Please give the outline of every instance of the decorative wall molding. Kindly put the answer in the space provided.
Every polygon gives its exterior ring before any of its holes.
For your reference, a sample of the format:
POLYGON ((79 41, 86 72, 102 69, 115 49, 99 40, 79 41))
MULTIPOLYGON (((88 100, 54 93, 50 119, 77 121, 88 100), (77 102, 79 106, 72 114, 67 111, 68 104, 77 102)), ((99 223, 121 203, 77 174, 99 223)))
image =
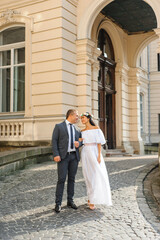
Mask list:
POLYGON ((1 13, 0 17, 3 17, 7 19, 9 18, 9 19, 15 15, 20 14, 20 12, 16 10, 8 9, 6 11, 2 12, 2 15, 1 13))
POLYGON ((78 0, 66 0, 75 6, 77 7, 78 5, 78 0))
POLYGON ((115 73, 117 77, 120 81, 122 83, 126 83, 127 85, 128 81, 128 75, 129 67, 127 65, 123 65, 119 60, 116 66, 115 73))
POLYGON ((0 21, 1 19, 0 25, 2 25, 10 23, 16 22, 16 20, 15 16, 22 14, 18 11, 10 9, 7 9, 7 10, 3 12, 0 16, 0 21))
POLYGON ((97 58, 101 53, 101 51, 96 48, 96 43, 93 41, 89 39, 80 39, 82 40, 78 40, 76 41, 77 49, 77 61, 82 63, 82 62, 86 63, 86 62, 90 63, 94 64, 92 63, 98 62, 97 58))
POLYGON ((140 75, 141 72, 139 68, 130 68, 129 72, 128 73, 130 87, 131 85, 134 86, 139 86, 141 83, 140 78, 141 80, 140 75))
POLYGON ((33 30, 33 18, 31 17, 26 16, 26 15, 19 11, 11 9, 7 9, 7 10, 1 13, 0 18, 0 26, 2 27, 10 24, 19 23, 27 24, 28 26, 28 24, 31 26, 29 27, 32 32, 33 30))

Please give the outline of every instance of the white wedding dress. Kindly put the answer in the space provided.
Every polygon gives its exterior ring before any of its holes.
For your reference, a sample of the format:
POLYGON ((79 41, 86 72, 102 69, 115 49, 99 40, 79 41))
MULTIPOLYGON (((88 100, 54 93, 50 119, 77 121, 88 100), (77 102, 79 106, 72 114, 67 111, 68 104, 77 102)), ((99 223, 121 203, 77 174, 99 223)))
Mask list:
POLYGON ((97 144, 99 143, 103 145, 106 142, 103 134, 101 130, 99 129, 90 129, 92 130, 88 130, 82 131, 82 136, 84 145, 83 145, 81 153, 82 167, 83 175, 86 183, 88 199, 89 200, 91 204, 105 204, 109 206, 113 205, 112 204, 111 195, 110 185, 109 182, 108 175, 104 160, 102 154, 101 155, 101 163, 99 164, 97 160, 98 154, 98 148, 97 144))

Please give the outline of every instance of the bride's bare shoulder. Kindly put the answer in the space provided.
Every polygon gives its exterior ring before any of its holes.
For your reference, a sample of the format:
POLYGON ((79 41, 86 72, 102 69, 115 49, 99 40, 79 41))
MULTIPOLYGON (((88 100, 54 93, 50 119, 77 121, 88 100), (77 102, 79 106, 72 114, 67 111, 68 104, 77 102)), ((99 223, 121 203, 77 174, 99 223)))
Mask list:
POLYGON ((94 129, 99 129, 99 126, 94 126, 93 130, 94 129))

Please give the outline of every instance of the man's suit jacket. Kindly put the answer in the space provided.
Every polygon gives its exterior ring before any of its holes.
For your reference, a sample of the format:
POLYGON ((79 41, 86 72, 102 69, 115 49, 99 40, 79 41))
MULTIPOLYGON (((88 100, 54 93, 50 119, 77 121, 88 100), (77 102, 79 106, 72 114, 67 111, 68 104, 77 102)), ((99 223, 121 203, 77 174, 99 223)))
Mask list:
MULTIPOLYGON (((66 123, 65 121, 61 123, 55 125, 55 127, 53 131, 52 139, 52 143, 53 157, 58 156, 60 156, 62 160, 63 159, 65 158, 67 154, 68 148, 69 137, 67 128, 66 123)), ((79 141, 79 138, 81 138, 81 134, 80 130, 75 127, 74 126, 75 130, 75 141, 79 141)), ((80 160, 79 149, 80 148, 76 148, 76 153, 78 161, 80 160)), ((83 145, 81 144, 83 143, 79 142, 80 145, 79 146, 83 145)))

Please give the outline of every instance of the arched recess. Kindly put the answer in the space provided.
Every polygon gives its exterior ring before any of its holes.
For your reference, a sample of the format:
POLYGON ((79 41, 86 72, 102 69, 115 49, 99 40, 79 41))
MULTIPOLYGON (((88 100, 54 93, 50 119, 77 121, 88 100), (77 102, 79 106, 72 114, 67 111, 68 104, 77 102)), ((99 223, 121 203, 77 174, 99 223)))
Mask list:
POLYGON ((94 22, 96 18, 102 9, 107 5, 113 1, 114 0, 94 0, 86 9, 86 10, 82 16, 81 17, 80 23, 79 23, 77 35, 77 39, 83 39, 87 38, 91 39, 91 30, 94 22))
POLYGON ((116 62, 123 62, 124 58, 124 53, 121 39, 117 30, 115 26, 112 22, 108 20, 106 20, 102 21, 99 25, 97 30, 92 36, 92 40, 95 42, 97 42, 98 35, 100 30, 103 28, 108 34, 112 42, 113 47, 114 51, 115 59, 116 62))
POLYGON ((101 14, 99 14, 96 19, 93 26, 91 35, 91 39, 95 42, 97 42, 98 36, 101 29, 105 30, 109 36, 111 40, 114 52, 114 59, 116 63, 115 72, 115 88, 116 92, 115 97, 115 118, 116 128, 115 126, 116 132, 116 146, 121 146, 121 128, 122 122, 121 115, 122 117, 121 108, 121 98, 122 100, 121 92, 122 94, 121 87, 121 82, 123 65, 125 61, 125 53, 123 47, 123 41, 120 35, 120 33, 114 23, 107 19, 103 20, 101 17, 101 14))
POLYGON ((149 5, 150 5, 150 6, 153 10, 156 16, 157 22, 157 28, 159 28, 160 26, 160 20, 159 7, 160 9, 159 4, 159 0, 142 0, 145 2, 149 5))
MULTIPOLYGON (((91 4, 86 8, 86 10, 80 19, 81 19, 79 24, 78 27, 77 35, 77 39, 85 39, 87 38, 91 39, 91 30, 94 22, 96 18, 102 9, 114 0, 93 0, 91 4)), ((150 1, 151 0, 142 0, 144 1, 149 5, 150 5, 154 12, 156 16, 157 20, 157 27, 160 27, 160 23, 159 6, 158 1, 154 0, 150 1)))
POLYGON ((25 66, 26 64, 25 71, 25 117, 30 117, 33 115, 32 111, 31 96, 32 98, 31 89, 31 63, 32 65, 31 56, 31 34, 33 30, 33 19, 27 16, 25 16, 19 12, 11 9, 9 9, 2 13, 0 17, 0 32, 4 31, 6 29, 19 26, 24 26, 25 28, 25 66))
POLYGON ((98 107, 99 125, 103 132, 107 140, 107 144, 109 149, 117 148, 116 147, 116 131, 115 124, 116 126, 115 111, 115 68, 116 64, 115 59, 113 45, 109 35, 104 29, 105 28, 101 28, 98 35, 98 46, 102 52, 100 56, 98 57, 99 63, 98 85, 98 107))
POLYGON ((139 58, 141 55, 141 54, 145 47, 147 47, 148 44, 157 39, 158 39, 158 36, 156 35, 154 35, 144 40, 139 46, 135 52, 135 54, 133 60, 133 64, 132 66, 134 67, 138 67, 139 58))

